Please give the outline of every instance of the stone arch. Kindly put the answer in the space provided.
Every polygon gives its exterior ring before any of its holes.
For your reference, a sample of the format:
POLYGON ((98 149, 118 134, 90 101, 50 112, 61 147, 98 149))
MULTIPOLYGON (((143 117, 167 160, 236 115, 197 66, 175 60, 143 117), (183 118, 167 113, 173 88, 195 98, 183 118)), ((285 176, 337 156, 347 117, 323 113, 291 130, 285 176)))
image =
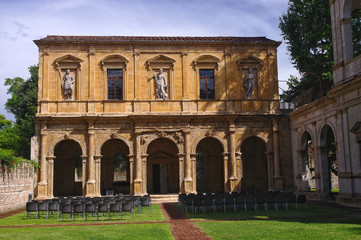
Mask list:
POLYGON ((177 147, 178 154, 183 152, 183 147, 172 138, 172 136, 168 135, 160 136, 153 134, 151 135, 143 135, 142 142, 143 140, 143 146, 141 154, 144 153, 146 153, 148 150, 149 144, 155 140, 160 138, 164 138, 169 140, 174 143, 177 147))
POLYGON ((226 140, 217 134, 214 134, 210 136, 207 136, 206 133, 197 137, 191 144, 192 148, 191 149, 191 154, 196 154, 196 149, 199 142, 203 139, 209 137, 213 138, 219 141, 221 144, 223 148, 223 152, 226 152, 228 148, 228 144, 227 144, 226 140))
POLYGON ((129 146, 126 142, 118 138, 112 137, 114 138, 109 138, 101 144, 101 149, 100 174, 100 191, 102 195, 106 195, 106 190, 112 190, 116 193, 130 194, 130 189, 131 175, 130 170, 131 168, 129 160, 129 155, 130 151, 129 146))
POLYGON ((112 139, 117 139, 122 141, 128 146, 129 150, 129 154, 134 154, 134 152, 133 143, 130 141, 125 137, 121 135, 115 134, 117 135, 110 134, 109 135, 105 135, 97 139, 95 143, 95 155, 101 155, 101 149, 104 143, 109 140, 112 139))
POLYGON ((329 194, 333 188, 339 188, 337 172, 337 160, 336 155, 337 157, 336 150, 337 152, 336 143, 336 137, 335 132, 330 125, 324 124, 320 133, 320 153, 321 167, 320 171, 321 175, 321 182, 323 191, 325 194, 329 194))
POLYGON ((268 159, 266 154, 267 150, 267 145, 265 140, 257 136, 249 136, 243 140, 241 145, 242 161, 242 165, 243 175, 241 181, 241 191, 266 191, 268 188, 269 182, 268 165, 269 167, 268 159))
POLYGON ((72 140, 76 142, 80 145, 82 152, 83 155, 86 155, 87 151, 86 144, 84 140, 77 136, 65 134, 66 135, 60 136, 62 135, 57 135, 55 139, 49 143, 48 147, 47 156, 54 156, 54 150, 57 144, 62 141, 65 140, 72 140))
POLYGON ((86 170, 84 169, 84 165, 82 161, 82 150, 80 145, 77 141, 68 138, 57 142, 54 148, 54 162, 53 173, 54 171, 53 179, 49 179, 53 186, 52 185, 54 196, 78 196, 82 195, 84 183, 84 174, 86 170))
POLYGON ((253 137, 257 137, 261 139, 265 142, 266 149, 267 153, 271 148, 272 150, 272 141, 270 141, 269 137, 269 133, 259 132, 254 134, 250 133, 245 133, 240 140, 240 144, 236 146, 240 148, 243 142, 248 138, 253 137))
POLYGON ((171 138, 165 137, 159 137, 155 138, 147 144, 146 153, 147 158, 146 163, 146 172, 143 173, 143 182, 146 178, 147 193, 177 193, 180 191, 179 186, 179 160, 178 156, 179 150, 177 145, 171 138))
POLYGON ((302 177, 301 181, 301 186, 300 186, 303 191, 308 191, 311 189, 315 189, 316 187, 315 174, 315 165, 316 167, 315 159, 315 155, 314 151, 315 145, 314 139, 310 133, 306 130, 302 132, 300 145, 301 163, 300 161, 301 166, 300 171, 301 169, 301 173, 300 173, 302 177))

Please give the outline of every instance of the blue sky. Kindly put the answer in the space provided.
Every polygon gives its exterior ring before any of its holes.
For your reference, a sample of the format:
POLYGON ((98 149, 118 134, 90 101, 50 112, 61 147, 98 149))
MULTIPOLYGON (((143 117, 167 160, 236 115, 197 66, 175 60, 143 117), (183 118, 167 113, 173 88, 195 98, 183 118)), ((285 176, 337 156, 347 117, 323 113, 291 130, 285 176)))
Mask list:
MULTIPOLYGON (((32 41, 50 35, 92 35, 157 36, 243 36, 250 37, 263 36, 278 41, 282 41, 281 32, 278 28, 279 16, 287 11, 288 0, 157 0, 65 0, 61 1, 47 0, 0 0, 0 45, 1 49, 0 66, 0 114, 4 115, 9 119, 14 119, 4 108, 4 104, 9 97, 6 93, 7 89, 3 84, 5 78, 21 77, 25 79, 29 78, 28 67, 38 63, 38 48, 32 41)), ((286 46, 284 42, 278 49, 278 68, 280 80, 287 80, 290 74, 297 75, 297 71, 292 67, 286 51, 286 46)), ((281 88, 286 89, 286 83, 280 83, 281 88)))

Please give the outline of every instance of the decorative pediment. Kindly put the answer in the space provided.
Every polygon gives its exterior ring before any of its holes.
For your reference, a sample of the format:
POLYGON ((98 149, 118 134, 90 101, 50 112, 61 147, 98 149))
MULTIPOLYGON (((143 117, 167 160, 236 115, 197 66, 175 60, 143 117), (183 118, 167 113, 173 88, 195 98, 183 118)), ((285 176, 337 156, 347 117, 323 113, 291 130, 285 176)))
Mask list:
POLYGON ((263 61, 260 59, 256 57, 252 56, 247 56, 237 61, 237 64, 240 71, 243 69, 253 68, 256 69, 261 70, 261 69, 263 66, 263 61))
POLYGON ((157 68, 169 69, 173 69, 174 65, 175 62, 177 62, 173 59, 164 55, 159 55, 155 57, 146 61, 146 67, 149 71, 152 67, 152 69, 157 68))
POLYGON ((100 66, 103 71, 104 69, 105 68, 116 68, 125 69, 126 71, 126 67, 129 61, 128 59, 123 56, 118 54, 113 54, 115 55, 110 55, 103 58, 100 62, 100 66))
POLYGON ((217 70, 219 65, 220 59, 217 58, 217 57, 210 55, 203 55, 193 60, 192 64, 194 69, 199 68, 205 67, 206 68, 213 68, 217 70))
POLYGON ((350 132, 354 133, 356 136, 356 138, 357 142, 361 142, 361 121, 359 121, 351 128, 350 132))
POLYGON ((81 63, 84 61, 79 58, 76 57, 69 54, 64 56, 63 56, 54 60, 53 64, 54 68, 58 71, 61 71, 61 69, 81 69, 81 63))

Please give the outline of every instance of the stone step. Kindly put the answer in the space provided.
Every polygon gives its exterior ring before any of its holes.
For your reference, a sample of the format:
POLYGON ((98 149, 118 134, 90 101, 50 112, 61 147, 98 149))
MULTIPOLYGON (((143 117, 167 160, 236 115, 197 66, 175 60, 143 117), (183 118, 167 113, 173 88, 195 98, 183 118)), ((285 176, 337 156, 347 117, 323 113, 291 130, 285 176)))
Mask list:
POLYGON ((160 203, 173 202, 177 202, 178 200, 178 194, 151 194, 152 203, 160 203))

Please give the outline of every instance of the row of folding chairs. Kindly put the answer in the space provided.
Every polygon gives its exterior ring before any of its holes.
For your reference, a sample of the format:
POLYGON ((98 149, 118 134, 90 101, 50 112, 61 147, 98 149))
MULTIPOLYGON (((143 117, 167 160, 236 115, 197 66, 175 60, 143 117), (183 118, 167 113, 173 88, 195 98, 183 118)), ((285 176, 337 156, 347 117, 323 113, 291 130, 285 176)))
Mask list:
POLYGON ((299 195, 297 196, 293 193, 274 192, 268 191, 266 192, 243 192, 221 193, 214 194, 210 193, 202 194, 204 193, 192 194, 180 194, 178 200, 179 206, 187 213, 190 209, 194 214, 198 211, 207 212, 207 210, 212 210, 214 214, 218 209, 222 209, 225 213, 227 209, 232 209, 235 213, 239 207, 246 211, 249 209, 255 210, 262 209, 267 211, 271 208, 277 210, 280 208, 287 209, 287 210, 294 206, 298 211, 299 203, 303 205, 306 201, 305 195, 299 195))
POLYGON ((25 219, 27 219, 30 214, 34 214, 34 218, 39 218, 40 215, 44 214, 46 218, 56 213, 58 218, 63 218, 64 213, 65 214, 69 215, 73 221, 75 216, 82 216, 84 221, 88 219, 88 215, 95 216, 99 221, 99 215, 108 215, 109 220, 112 214, 113 216, 119 214, 121 220, 127 212, 132 213, 132 219, 135 212, 141 213, 143 207, 147 207, 149 212, 151 212, 151 207, 152 201, 149 195, 142 196, 144 197, 129 196, 121 198, 106 197, 86 198, 61 198, 39 201, 32 201, 26 203, 25 219))

